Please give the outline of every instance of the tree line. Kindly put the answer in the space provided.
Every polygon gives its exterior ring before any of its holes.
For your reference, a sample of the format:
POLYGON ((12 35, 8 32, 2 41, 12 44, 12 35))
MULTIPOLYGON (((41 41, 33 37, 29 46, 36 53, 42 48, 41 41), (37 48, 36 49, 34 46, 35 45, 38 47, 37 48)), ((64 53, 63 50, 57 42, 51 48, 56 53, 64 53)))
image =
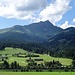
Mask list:
POLYGON ((37 64, 37 62, 31 61, 33 62, 29 62, 26 66, 20 66, 18 62, 17 64, 17 61, 15 61, 10 64, 9 64, 5 59, 1 65, 0 63, 0 69, 2 70, 6 69, 4 70, 9 70, 13 71, 11 70, 16 71, 56 71, 54 70, 59 71, 59 70, 64 71, 74 71, 75 67, 75 58, 72 62, 72 65, 70 66, 64 66, 58 61, 53 61, 55 60, 48 62, 45 61, 44 63, 37 64))
POLYGON ((75 55, 75 47, 69 47, 71 46, 67 47, 67 45, 64 49, 62 45, 57 46, 55 45, 56 46, 52 45, 48 44, 49 43, 45 43, 41 44, 43 43, 39 43, 33 42, 35 43, 31 42, 30 43, 24 42, 26 43, 0 43, 0 50, 5 50, 6 46, 7 47, 20 48, 26 50, 30 52, 42 54, 47 54, 54 57, 60 57, 67 58, 71 58, 72 59, 75 55))

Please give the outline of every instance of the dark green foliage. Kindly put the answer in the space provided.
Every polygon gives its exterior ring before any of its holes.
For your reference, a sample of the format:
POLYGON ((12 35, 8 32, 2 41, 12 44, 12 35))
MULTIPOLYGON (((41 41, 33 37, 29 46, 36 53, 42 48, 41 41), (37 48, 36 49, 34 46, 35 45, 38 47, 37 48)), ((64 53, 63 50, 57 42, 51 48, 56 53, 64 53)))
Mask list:
POLYGON ((2 65, 2 69, 9 69, 9 63, 5 60, 2 65))
POLYGON ((15 61, 10 64, 11 69, 19 69, 20 68, 19 64, 15 61))
POLYGON ((71 27, 71 28, 66 29, 62 32, 59 34, 55 36, 50 39, 49 40, 46 44, 45 42, 45 46, 49 49, 47 50, 50 50, 51 56, 60 57, 62 57, 73 58, 75 54, 75 28, 71 27))
POLYGON ((58 68, 62 66, 62 64, 58 61, 53 61, 55 60, 49 62, 45 62, 45 66, 51 68, 58 68))
POLYGON ((36 66, 38 64, 34 62, 30 62, 29 64, 28 62, 28 66, 36 66))
POLYGON ((0 50, 5 50, 5 44, 1 44, 3 45, 0 45, 0 50))
POLYGON ((24 57, 39 57, 39 55, 27 55, 24 57))
POLYGON ((75 67, 75 60, 72 61, 72 66, 75 67))
POLYGON ((75 60, 75 56, 74 54, 72 59, 75 60))
POLYGON ((43 59, 34 59, 34 61, 43 61, 43 59))
POLYGON ((63 70, 66 72, 68 72, 68 69, 63 70))
POLYGON ((49 69, 49 72, 52 72, 52 69, 49 69))

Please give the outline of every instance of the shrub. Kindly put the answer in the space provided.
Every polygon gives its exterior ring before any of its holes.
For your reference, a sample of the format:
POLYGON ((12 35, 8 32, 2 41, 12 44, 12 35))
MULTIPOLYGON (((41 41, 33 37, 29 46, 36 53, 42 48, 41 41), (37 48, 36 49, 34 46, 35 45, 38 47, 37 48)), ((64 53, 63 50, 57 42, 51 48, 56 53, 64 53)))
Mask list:
POLYGON ((24 57, 39 57, 39 55, 27 55, 24 57))

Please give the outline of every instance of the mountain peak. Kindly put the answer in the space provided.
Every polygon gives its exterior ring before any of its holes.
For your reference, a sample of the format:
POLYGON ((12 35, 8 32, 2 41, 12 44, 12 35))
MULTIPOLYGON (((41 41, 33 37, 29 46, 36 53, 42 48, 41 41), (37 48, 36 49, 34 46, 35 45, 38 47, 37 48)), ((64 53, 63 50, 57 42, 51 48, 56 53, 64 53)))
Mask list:
POLYGON ((15 25, 12 27, 23 27, 20 25, 15 25))
POLYGON ((49 23, 51 22, 48 20, 44 21, 39 21, 44 23, 46 22, 50 22, 49 23))
POLYGON ((44 21, 40 21, 39 23, 49 24, 54 25, 48 20, 44 21))
POLYGON ((47 20, 45 21, 43 22, 47 22, 51 23, 49 20, 47 20))
POLYGON ((35 23, 30 24, 29 26, 36 25, 40 26, 38 25, 42 26, 45 25, 49 26, 47 25, 54 26, 49 20, 45 20, 47 21, 42 21, 35 23))

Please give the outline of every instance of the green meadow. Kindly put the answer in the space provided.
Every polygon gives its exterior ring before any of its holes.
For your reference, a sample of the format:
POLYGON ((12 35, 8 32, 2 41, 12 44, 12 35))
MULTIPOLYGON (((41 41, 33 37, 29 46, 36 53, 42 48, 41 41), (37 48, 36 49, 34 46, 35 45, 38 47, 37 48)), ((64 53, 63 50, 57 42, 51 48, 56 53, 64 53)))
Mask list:
MULTIPOLYGON (((35 54, 37 53, 34 53, 28 52, 22 49, 18 48, 14 49, 14 48, 7 47, 7 48, 4 49, 6 50, 0 51, 0 55, 6 55, 6 53, 8 57, 7 61, 10 63, 15 62, 13 61, 17 61, 21 66, 26 66, 27 64, 26 59, 29 59, 29 57, 27 57, 21 58, 16 56, 12 56, 13 54, 22 53, 22 56, 24 56, 29 53, 34 54, 35 54)), ((14 72, 10 71, 12 72, 4 70, 0 70, 0 75, 75 75, 75 72, 14 72)), ((47 54, 36 54, 39 55, 39 57, 30 57, 33 59, 39 58, 38 59, 40 58, 44 60, 44 61, 36 61, 38 62, 36 63, 43 63, 45 61, 49 61, 56 60, 54 61, 58 61, 58 60, 64 65, 70 65, 72 61, 71 59, 65 58, 59 58, 48 56, 47 54)), ((2 62, 3 61, 0 62, 1 64, 2 62)))
MULTIPOLYGON (((14 62, 12 61, 17 61, 21 66, 25 66, 27 64, 26 59, 29 59, 29 57, 23 58, 12 56, 12 54, 23 53, 28 54, 26 53, 30 53, 22 49, 18 48, 14 49, 14 48, 7 47, 7 48, 4 49, 6 50, 0 51, 0 54, 4 55, 7 54, 9 54, 6 56, 10 57, 6 60, 10 63, 14 62)), ((39 59, 40 58, 44 60, 44 61, 37 62, 39 61, 36 62, 38 63, 43 63, 45 61, 52 61, 53 60, 58 61, 59 60, 61 64, 66 65, 70 65, 72 61, 71 59, 65 58, 58 58, 49 56, 46 54, 39 54, 38 53, 39 57, 32 57, 32 59, 34 59, 38 58, 39 59)), ((33 54, 34 54, 34 53, 33 52, 33 54)), ((24 56, 25 56, 25 55, 24 54, 24 56)), ((1 62, 0 61, 0 63, 1 63, 1 62)))
POLYGON ((0 75, 75 75, 75 72, 0 72, 0 75))

